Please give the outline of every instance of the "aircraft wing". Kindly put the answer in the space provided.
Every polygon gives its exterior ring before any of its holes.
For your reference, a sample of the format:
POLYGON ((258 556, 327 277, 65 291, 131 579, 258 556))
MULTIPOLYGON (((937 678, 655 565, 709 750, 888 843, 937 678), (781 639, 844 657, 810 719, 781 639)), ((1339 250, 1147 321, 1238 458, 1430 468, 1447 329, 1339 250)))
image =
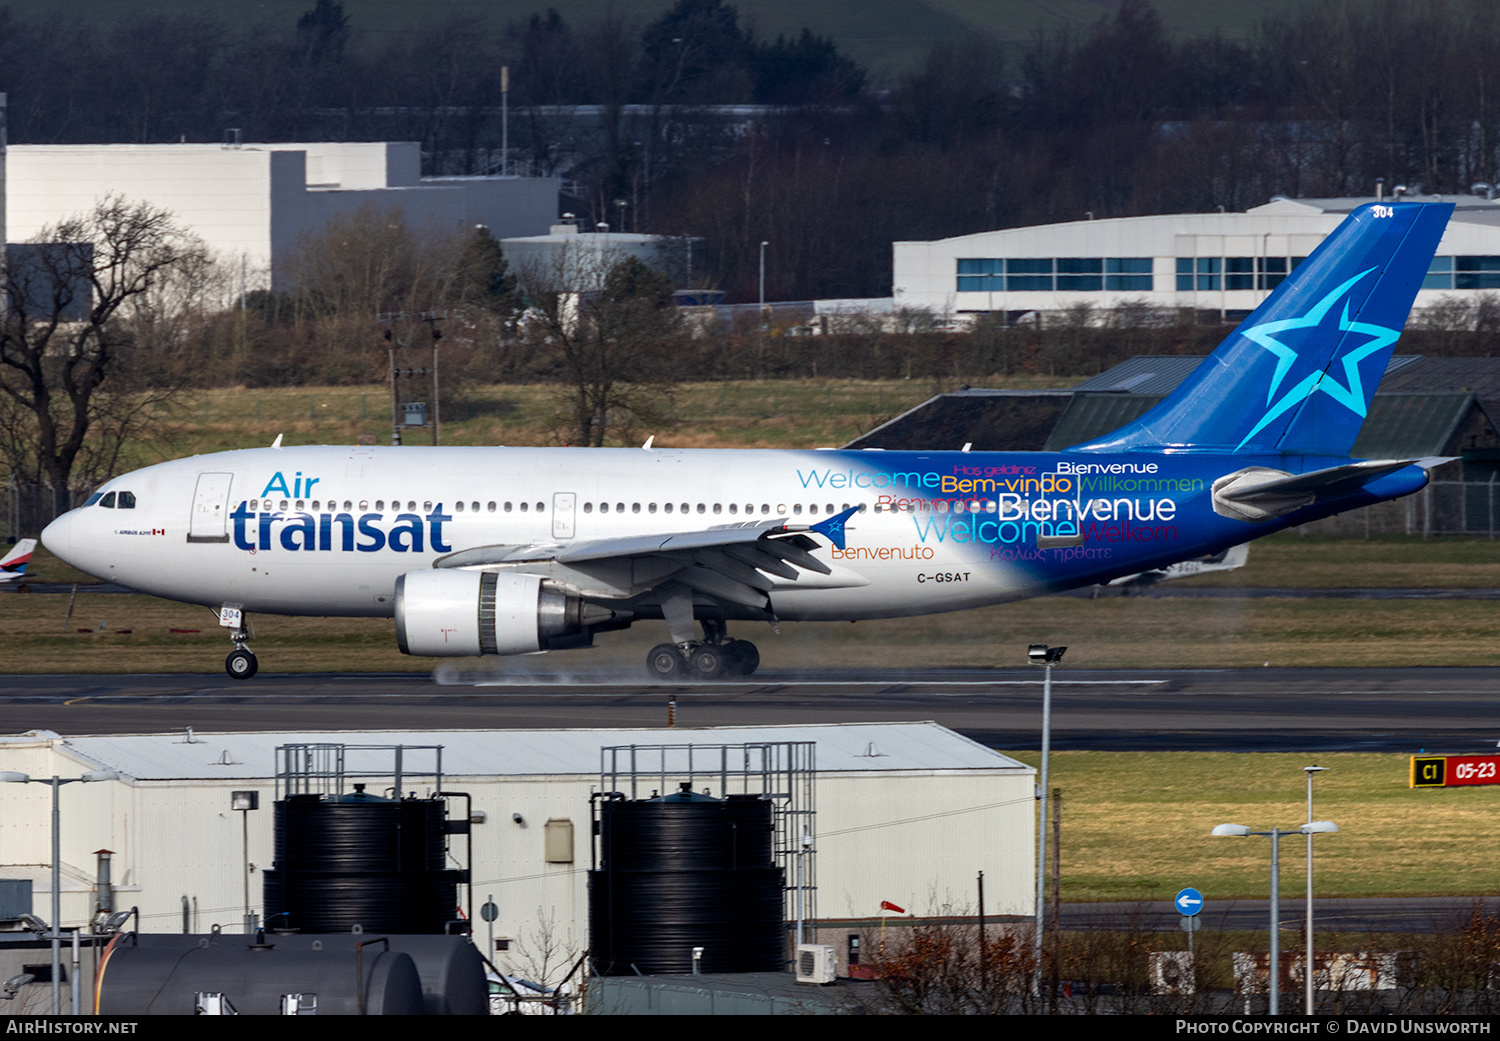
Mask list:
POLYGON ((479 547, 450 554, 435 561, 434 567, 514 570, 544 574, 589 595, 616 598, 633 596, 669 581, 678 581, 697 591, 733 603, 760 609, 767 607, 774 577, 795 582, 804 571, 831 576, 832 568, 811 554, 821 546, 806 533, 822 534, 843 548, 845 522, 858 508, 853 508, 815 525, 791 524, 784 518, 713 527, 697 531, 555 543, 479 547))

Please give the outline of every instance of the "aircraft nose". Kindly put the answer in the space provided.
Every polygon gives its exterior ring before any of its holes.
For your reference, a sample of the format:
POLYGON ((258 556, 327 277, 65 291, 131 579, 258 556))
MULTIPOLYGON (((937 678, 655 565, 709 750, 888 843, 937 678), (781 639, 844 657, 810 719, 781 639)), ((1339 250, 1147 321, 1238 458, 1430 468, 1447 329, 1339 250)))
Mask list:
POLYGON ((42 544, 53 554, 63 561, 71 563, 71 532, 75 511, 70 511, 57 518, 45 527, 41 535, 42 544))

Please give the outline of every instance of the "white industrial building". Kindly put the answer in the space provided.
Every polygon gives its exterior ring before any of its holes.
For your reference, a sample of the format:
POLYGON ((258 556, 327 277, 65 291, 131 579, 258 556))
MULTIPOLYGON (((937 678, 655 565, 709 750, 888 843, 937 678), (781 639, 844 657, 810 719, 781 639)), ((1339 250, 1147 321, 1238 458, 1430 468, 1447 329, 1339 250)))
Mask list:
POLYGON ((610 231, 606 225, 584 232, 575 221, 567 220, 550 226, 547 233, 503 238, 500 245, 510 269, 522 282, 539 291, 558 288, 581 293, 600 290, 611 267, 629 257, 667 274, 677 285, 693 285, 695 276, 702 277, 705 240, 699 238, 610 231))
POLYGON ((421 177, 418 142, 86 145, 11 145, 3 158, 3 238, 10 243, 30 241, 64 219, 89 212, 104 197, 117 196, 167 209, 223 263, 246 269, 249 288, 281 287, 281 265, 302 237, 319 234, 332 218, 366 209, 399 211, 409 227, 444 234, 468 233, 478 224, 486 225, 497 238, 544 233, 557 217, 558 178, 476 177, 421 177))
MULTIPOLYGON (((1251 312, 1356 206, 1374 201, 1368 198, 1277 199, 1244 212, 1177 214, 1081 221, 983 232, 943 240, 893 243, 893 296, 897 306, 926 308, 944 314, 1006 314, 1012 317, 1032 312, 1062 311, 1083 304, 1106 310, 1132 304, 1215 312, 1231 319, 1251 312)), ((1444 201, 1457 204, 1415 306, 1429 306, 1444 298, 1500 288, 1500 202, 1466 195, 1413 197, 1411 201, 1444 201)))
MULTIPOLYGON (((34 913, 50 919, 51 786, 36 781, 111 769, 119 778, 60 787, 62 922, 68 929, 86 923, 93 912, 96 851, 111 850, 116 908, 139 907, 141 929, 151 932, 207 931, 216 924, 238 932, 242 919, 242 826, 248 824, 251 910, 262 911, 261 871, 272 866, 277 747, 321 742, 357 746, 406 746, 404 790, 427 796, 433 787, 429 754, 411 746, 441 746, 442 789, 472 796, 473 913, 489 897, 499 906, 494 936, 511 939, 517 963, 547 934, 575 956, 588 943, 587 878, 591 855, 590 794, 601 789, 601 748, 639 747, 639 797, 676 789, 679 773, 654 774, 646 748, 814 742, 812 842, 806 877, 816 880, 816 909, 825 942, 841 942, 851 923, 875 918, 886 899, 916 914, 973 913, 976 876, 983 871, 988 916, 1030 917, 1034 904, 1034 770, 932 722, 688 729, 178 734, 63 737, 44 731, 0 739, 0 770, 29 774, 33 783, 0 783, 0 879, 31 879, 34 913), (230 806, 232 791, 258 790, 260 807, 245 819, 230 806), (560 860, 557 842, 571 832, 571 852, 560 860)), ((695 775, 695 790, 719 788, 710 768, 695 775)), ((463 867, 464 839, 450 845, 450 867, 463 867)), ((370 782, 373 793, 391 782, 370 782)))

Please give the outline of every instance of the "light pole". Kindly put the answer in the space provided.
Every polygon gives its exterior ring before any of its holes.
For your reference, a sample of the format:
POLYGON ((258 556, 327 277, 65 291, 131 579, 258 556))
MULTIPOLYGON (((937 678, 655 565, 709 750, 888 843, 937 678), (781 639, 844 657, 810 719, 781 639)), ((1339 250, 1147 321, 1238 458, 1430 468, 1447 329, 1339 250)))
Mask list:
POLYGON ((1213 828, 1211 834, 1217 837, 1267 836, 1271 838, 1270 899, 1269 927, 1270 931, 1269 1001, 1268 1014, 1279 1015, 1279 839, 1281 835, 1301 833, 1307 835, 1339 832, 1339 826, 1333 821, 1311 821, 1293 829, 1273 829, 1269 831, 1252 831, 1244 825, 1229 823, 1221 824, 1213 828))
POLYGON ((249 890, 249 876, 250 864, 248 856, 248 811, 258 810, 258 790, 234 790, 231 794, 231 809, 242 813, 242 867, 244 910, 243 915, 243 928, 246 935, 253 935, 256 927, 255 916, 251 913, 249 890))
MULTIPOLYGON (((1309 831, 1306 836, 1306 887, 1304 971, 1305 983, 1305 1015, 1314 1015, 1314 969, 1313 872, 1313 833, 1309 831)), ((1314 774, 1327 769, 1316 765, 1304 767, 1307 785, 1307 824, 1313 823, 1312 787, 1314 774)))
POLYGON ((759 248, 759 304, 762 321, 764 320, 765 299, 765 252, 769 241, 761 241, 759 248))
POLYGON ((1036 796, 1040 803, 1036 881, 1035 926, 1035 941, 1034 946, 1036 994, 1041 994, 1044 907, 1046 872, 1046 837, 1050 743, 1051 674, 1053 666, 1061 660, 1067 647, 1050 647, 1045 644, 1033 644, 1028 647, 1028 664, 1044 667, 1043 708, 1039 788, 1036 796))
MULTIPOLYGON (((76 778, 65 778, 55 775, 49 779, 33 778, 24 773, 12 771, 0 771, 0 783, 38 783, 50 785, 52 789, 51 824, 51 921, 48 935, 51 941, 52 967, 52 1014, 61 1015, 61 939, 60 920, 61 916, 60 897, 60 815, 59 792, 61 786, 68 783, 116 780, 120 777, 115 771, 106 769, 87 772, 76 778)), ((76 1005, 72 1013, 79 1014, 76 1005)))

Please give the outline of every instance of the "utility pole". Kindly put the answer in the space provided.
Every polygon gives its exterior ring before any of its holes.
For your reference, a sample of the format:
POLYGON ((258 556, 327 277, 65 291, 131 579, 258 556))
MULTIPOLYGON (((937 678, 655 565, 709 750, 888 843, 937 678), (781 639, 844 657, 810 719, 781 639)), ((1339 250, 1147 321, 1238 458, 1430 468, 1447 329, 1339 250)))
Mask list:
POLYGON ((431 427, 432 445, 440 445, 439 360, 438 348, 443 335, 437 324, 449 317, 446 310, 414 312, 392 312, 379 314, 376 319, 383 327, 382 335, 388 354, 392 418, 392 445, 398 446, 403 443, 402 429, 409 427, 431 427), (432 350, 431 367, 400 367, 396 349, 415 346, 413 333, 403 338, 398 332, 403 328, 413 329, 423 323, 427 324, 432 350), (431 411, 421 402, 401 402, 397 380, 430 377, 431 411))

